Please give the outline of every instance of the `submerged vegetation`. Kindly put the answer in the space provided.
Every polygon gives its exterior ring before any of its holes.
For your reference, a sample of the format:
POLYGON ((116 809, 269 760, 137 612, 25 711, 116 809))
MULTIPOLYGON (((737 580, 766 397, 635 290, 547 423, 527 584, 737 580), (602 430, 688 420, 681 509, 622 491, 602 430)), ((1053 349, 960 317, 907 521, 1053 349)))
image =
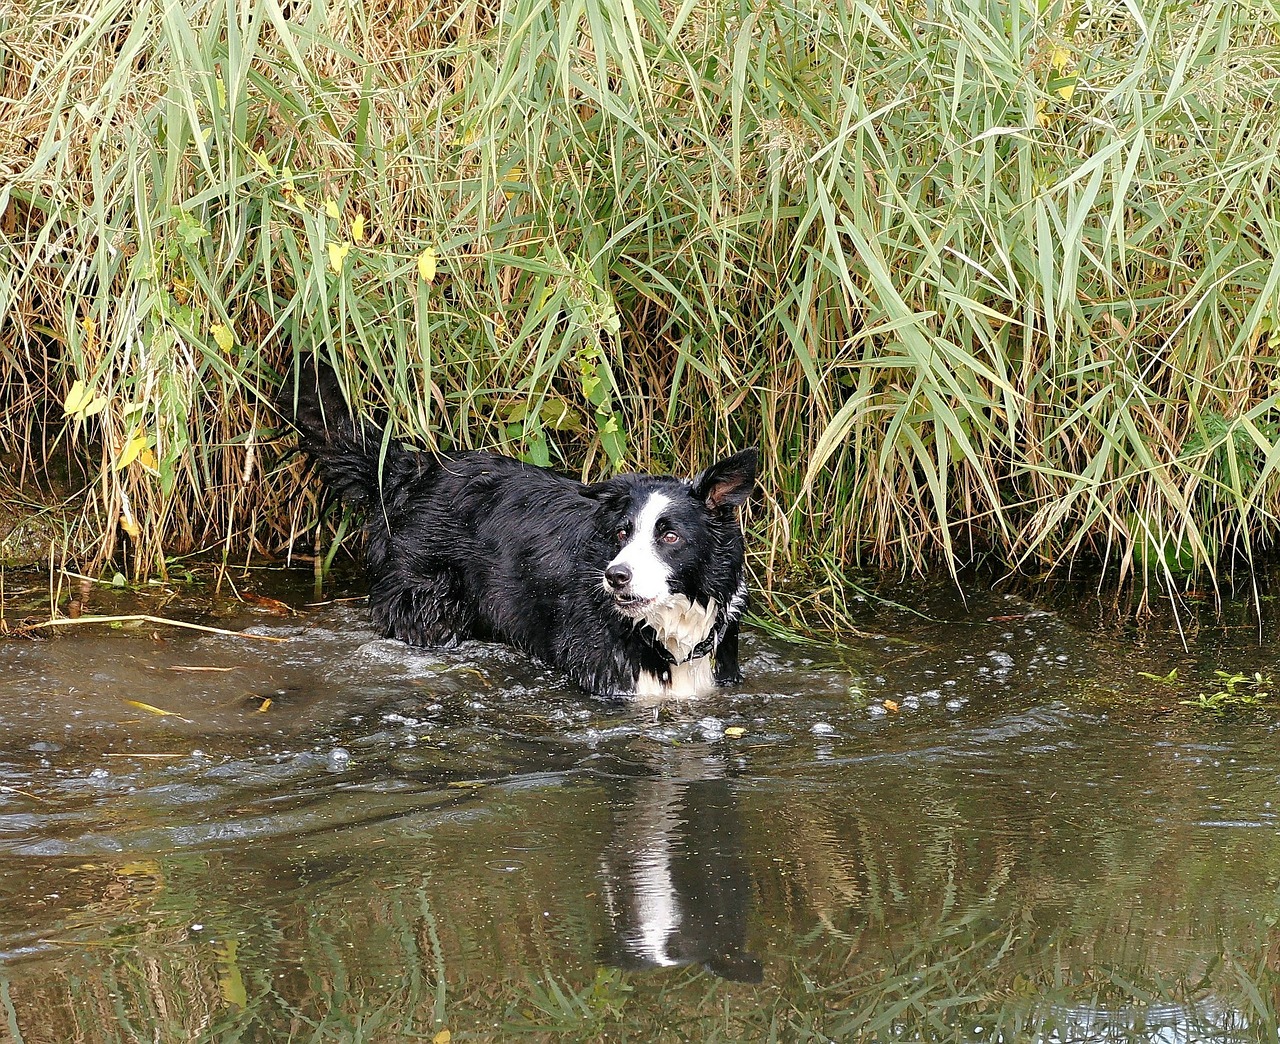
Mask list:
POLYGON ((1280 23, 1270 3, 957 0, 930 2, 515 0, 412 0, 404 4, 191 0, 42 0, 0 10, 0 447, 16 478, 39 485, 51 466, 71 476, 68 545, 139 576, 163 570, 166 553, 220 545, 228 555, 283 548, 317 525, 273 405, 307 352, 326 353, 369 408, 387 408, 398 431, 434 444, 490 446, 591 476, 616 467, 691 468, 746 440, 764 450, 763 496, 754 513, 760 571, 780 577, 821 561, 839 613, 839 568, 857 561, 959 564, 985 552, 1034 568, 1084 559, 1145 581, 1246 563, 1274 544, 1280 496, 1280 225, 1276 212, 1280 23))
POLYGON ((1251 677, 1238 672, 1234 674, 1219 670, 1215 672, 1218 681, 1216 691, 1202 692, 1193 700, 1182 700, 1181 704, 1218 715, 1235 712, 1253 711, 1273 702, 1274 679, 1260 672, 1254 672, 1251 677))

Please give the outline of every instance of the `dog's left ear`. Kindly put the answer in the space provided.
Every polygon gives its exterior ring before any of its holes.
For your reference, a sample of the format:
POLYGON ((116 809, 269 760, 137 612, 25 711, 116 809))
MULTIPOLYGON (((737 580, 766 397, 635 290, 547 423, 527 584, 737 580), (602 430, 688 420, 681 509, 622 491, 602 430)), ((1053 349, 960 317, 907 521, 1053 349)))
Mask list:
POLYGON ((712 465, 693 479, 692 488, 694 496, 703 501, 709 510, 713 512, 738 506, 747 500, 753 490, 758 464, 758 451, 754 446, 736 453, 712 465))
POLYGON ((580 490, 581 495, 589 499, 595 500, 608 509, 616 507, 618 503, 627 493, 627 488, 614 478, 583 486, 580 490))

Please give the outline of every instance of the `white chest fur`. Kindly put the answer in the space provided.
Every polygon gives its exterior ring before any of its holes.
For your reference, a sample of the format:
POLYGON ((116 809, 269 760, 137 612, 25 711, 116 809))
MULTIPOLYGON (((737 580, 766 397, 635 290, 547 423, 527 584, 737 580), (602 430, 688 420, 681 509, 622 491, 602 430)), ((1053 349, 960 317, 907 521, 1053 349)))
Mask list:
POLYGON ((670 669, 670 682, 664 684, 658 676, 642 670, 637 681, 636 696, 644 697, 690 698, 712 691, 715 687, 711 656, 705 655, 690 659, 695 649, 711 632, 716 620, 717 604, 713 599, 704 604, 693 602, 685 595, 671 595, 646 608, 645 618, 674 661, 670 669))
POLYGON ((657 637, 677 663, 688 660, 697 645, 707 638, 716 620, 717 604, 713 599, 704 604, 693 602, 686 596, 677 594, 655 602, 645 610, 645 619, 653 629, 657 637))
POLYGON ((665 684, 653 673, 642 669, 637 680, 635 696, 643 698, 672 698, 677 699, 697 697, 710 692, 716 688, 710 655, 701 657, 670 667, 670 684, 665 684))

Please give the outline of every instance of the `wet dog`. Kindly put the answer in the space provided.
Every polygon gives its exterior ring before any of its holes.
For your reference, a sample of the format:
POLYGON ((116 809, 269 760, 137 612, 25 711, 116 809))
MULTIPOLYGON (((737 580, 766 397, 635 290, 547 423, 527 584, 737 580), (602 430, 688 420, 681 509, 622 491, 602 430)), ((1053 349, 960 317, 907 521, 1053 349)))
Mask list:
POLYGON ((318 362, 303 366, 295 406, 301 449, 315 461, 325 482, 349 504, 364 508, 369 595, 374 624, 381 633, 418 646, 447 646, 470 638, 503 642, 562 670, 580 687, 595 694, 690 697, 739 680, 738 622, 746 606, 743 538, 736 511, 754 489, 758 455, 754 448, 734 453, 691 479, 631 473, 593 484, 496 454, 476 451, 431 452, 384 439, 381 429, 353 417, 333 372, 318 362))

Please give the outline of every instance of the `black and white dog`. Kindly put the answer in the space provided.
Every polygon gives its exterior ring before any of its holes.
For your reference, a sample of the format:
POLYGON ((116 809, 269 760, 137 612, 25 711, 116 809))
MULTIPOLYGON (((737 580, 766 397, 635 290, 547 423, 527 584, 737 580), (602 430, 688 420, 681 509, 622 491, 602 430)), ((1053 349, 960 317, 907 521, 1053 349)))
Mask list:
POLYGON ((688 697, 738 681, 738 627, 746 602, 743 537, 735 512, 753 490, 757 465, 755 448, 735 453, 690 480, 629 473, 590 486, 554 471, 482 451, 431 452, 385 441, 379 429, 353 418, 333 372, 319 362, 303 366, 295 406, 301 449, 316 462, 326 483, 350 504, 364 507, 371 612, 378 631, 417 646, 441 646, 472 638, 505 642, 565 671, 576 684, 595 694, 688 697))

